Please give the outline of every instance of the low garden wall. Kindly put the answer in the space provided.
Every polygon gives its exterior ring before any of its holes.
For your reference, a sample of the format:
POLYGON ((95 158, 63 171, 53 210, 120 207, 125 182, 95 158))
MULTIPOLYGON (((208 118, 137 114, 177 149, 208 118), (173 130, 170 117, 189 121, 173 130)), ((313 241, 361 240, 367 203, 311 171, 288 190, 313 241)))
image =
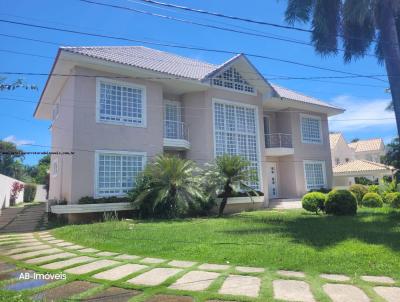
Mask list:
MULTIPOLYGON (((9 207, 10 193, 12 185, 14 182, 18 182, 24 184, 24 183, 15 179, 2 174, 0 174, 0 209, 9 207)), ((23 202, 23 195, 24 191, 22 190, 19 194, 17 199, 16 200, 16 204, 23 202)))

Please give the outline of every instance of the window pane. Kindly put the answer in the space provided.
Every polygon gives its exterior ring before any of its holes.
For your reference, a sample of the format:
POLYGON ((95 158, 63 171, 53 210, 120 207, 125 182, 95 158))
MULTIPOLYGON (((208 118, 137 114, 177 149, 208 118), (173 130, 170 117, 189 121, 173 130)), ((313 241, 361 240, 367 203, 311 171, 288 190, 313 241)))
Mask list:
POLYGON ((98 157, 98 171, 97 194, 102 195, 120 195, 126 193, 133 188, 136 177, 142 171, 144 156, 140 155, 126 155, 102 153, 98 157))
POLYGON ((230 68, 226 70, 219 75, 214 78, 212 82, 214 86, 218 86, 226 88, 249 93, 254 93, 255 91, 254 87, 250 85, 247 81, 245 81, 238 71, 233 67, 230 67, 230 68))
POLYGON ((326 186, 325 181, 324 173, 324 169, 323 167, 324 163, 320 162, 308 162, 304 164, 306 180, 307 189, 309 190, 314 189, 318 189, 326 186))
POLYGON ((111 121, 132 124, 143 124, 143 93, 142 89, 138 88, 126 87, 126 86, 102 82, 100 84, 99 107, 99 119, 102 121, 111 121))
POLYGON ((321 123, 320 119, 316 118, 308 117, 302 117, 301 119, 302 139, 305 142, 315 143, 319 143, 322 142, 321 135, 321 123))

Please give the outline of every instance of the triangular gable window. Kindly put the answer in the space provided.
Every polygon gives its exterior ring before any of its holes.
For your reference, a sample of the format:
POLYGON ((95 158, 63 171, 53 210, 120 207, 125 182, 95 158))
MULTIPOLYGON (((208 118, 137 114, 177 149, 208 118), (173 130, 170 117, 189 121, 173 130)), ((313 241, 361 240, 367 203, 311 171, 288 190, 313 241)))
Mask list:
POLYGON ((253 86, 252 86, 245 80, 243 78, 240 74, 234 67, 230 67, 220 74, 214 77, 212 81, 213 85, 242 92, 254 94, 255 90, 253 86))

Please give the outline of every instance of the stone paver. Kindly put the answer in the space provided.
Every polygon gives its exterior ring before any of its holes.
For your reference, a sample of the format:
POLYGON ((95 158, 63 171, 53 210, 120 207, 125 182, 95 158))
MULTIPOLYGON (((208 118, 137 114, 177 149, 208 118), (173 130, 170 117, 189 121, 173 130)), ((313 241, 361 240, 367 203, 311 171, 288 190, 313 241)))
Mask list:
POLYGON ((45 255, 57 253, 62 252, 62 250, 57 248, 49 248, 51 249, 46 249, 42 250, 29 252, 20 254, 12 255, 9 257, 15 260, 21 260, 30 258, 35 257, 41 255, 45 255))
POLYGON ((120 260, 135 260, 140 258, 140 257, 135 255, 121 254, 123 255, 116 256, 115 259, 120 260))
POLYGON ((127 281, 128 282, 133 284, 151 286, 155 286, 161 284, 171 277, 182 271, 181 269, 175 268, 155 268, 153 269, 127 281))
MULTIPOLYGON (((316 302, 312 294, 309 286, 306 282, 302 281, 294 280, 273 280, 273 286, 274 298, 286 301, 309 302, 316 302)), ((351 302, 356 302, 355 300, 351 302)))
POLYGON ((212 264, 206 263, 201 265, 197 268, 204 270, 221 271, 229 269, 231 267, 228 265, 212 264))
POLYGON ((71 266, 73 265, 91 261, 96 259, 96 258, 85 256, 80 256, 82 257, 78 257, 66 260, 55 262, 41 266, 42 268, 47 269, 60 269, 71 266))
POLYGON ((36 246, 28 247, 12 249, 5 252, 4 255, 9 255, 16 254, 29 251, 39 250, 51 248, 51 246, 47 245, 40 245, 36 246))
POLYGON ((368 282, 379 283, 394 284, 395 282, 392 278, 384 276, 361 276, 361 279, 368 282))
POLYGON ((165 259, 157 258, 153 258, 147 257, 143 259, 139 262, 150 264, 158 264, 166 261, 165 259))
POLYGON ((72 250, 76 250, 85 248, 85 247, 78 245, 73 245, 64 247, 66 249, 72 250))
POLYGON ((100 252, 95 255, 97 256, 114 256, 119 254, 114 252, 102 251, 104 252, 100 252))
POLYGON ((304 272, 294 271, 282 270, 278 270, 277 273, 278 274, 282 276, 288 277, 303 278, 305 277, 305 273, 304 272))
POLYGON ((0 264, 0 273, 11 270, 16 268, 16 266, 12 264, 8 263, 2 262, 0 264))
POLYGON ((149 267, 148 266, 137 264, 125 264, 120 266, 119 266, 106 271, 101 272, 93 276, 94 278, 107 280, 112 281, 118 280, 123 278, 129 275, 144 269, 149 267))
POLYGON ((63 243, 66 241, 62 240, 58 240, 56 239, 54 240, 49 240, 48 243, 55 244, 59 243, 63 243))
POLYGON ((156 295, 144 301, 147 302, 192 302, 194 301, 193 298, 185 296, 181 296, 163 295, 156 295))
POLYGON ((400 302, 400 287, 387 287, 379 286, 373 288, 376 293, 383 298, 388 302, 400 302))
POLYGON ((199 291, 206 290, 211 284, 214 280, 218 278, 220 274, 215 272, 195 271, 191 271, 186 274, 179 279, 173 284, 169 288, 173 289, 182 290, 195 291, 199 291))
POLYGON ((320 277, 327 280, 342 282, 345 282, 350 280, 350 277, 344 275, 338 274, 320 274, 320 277))
POLYGON ((83 249, 77 251, 79 252, 86 253, 92 253, 99 252, 99 250, 92 248, 87 248, 83 249))
POLYGON ((0 273, 0 281, 2 281, 10 279, 14 279, 19 278, 20 275, 23 274, 29 273, 31 278, 32 275, 33 277, 33 271, 29 270, 16 270, 18 271, 13 271, 0 273))
POLYGON ((98 285, 98 284, 93 283, 85 281, 75 281, 58 287, 52 288, 40 293, 33 296, 32 299, 36 301, 56 301, 65 299, 72 296, 86 291, 98 285))
POLYGON ((196 262, 188 261, 182 261, 174 260, 172 261, 171 261, 167 264, 170 266, 181 268, 187 268, 191 267, 196 264, 196 262))
POLYGON ((333 302, 369 302, 370 300, 364 292, 356 286, 344 284, 325 284, 324 286, 323 284, 323 289, 328 296, 330 297, 333 302))
POLYGON ((42 246, 43 244, 42 242, 38 241, 34 240, 36 241, 26 243, 22 243, 14 245, 13 248, 20 248, 27 247, 38 246, 42 246))
POLYGON ((91 302, 126 302, 131 299, 131 298, 140 294, 142 293, 140 291, 132 290, 125 289, 116 287, 111 287, 101 292, 87 298, 81 299, 78 301, 91 302))
POLYGON ((264 268, 252 267, 248 267, 238 266, 235 268, 238 272, 249 273, 261 273, 265 272, 265 270, 264 268))
POLYGON ((257 277, 250 276, 234 275, 229 275, 218 292, 221 294, 236 295, 252 297, 258 297, 260 289, 261 283, 261 279, 257 277))
POLYGON ((77 255, 72 253, 66 252, 62 253, 61 253, 50 255, 37 258, 30 259, 25 261, 26 263, 33 264, 39 264, 41 263, 59 259, 68 258, 70 258, 77 255))
POLYGON ((59 247, 64 247, 74 245, 73 243, 67 242, 63 242, 59 243, 54 244, 59 247))
POLYGON ((66 273, 76 274, 81 275, 79 274, 84 274, 101 269, 110 266, 115 265, 120 263, 120 262, 112 260, 100 260, 79 266, 65 270, 66 273))

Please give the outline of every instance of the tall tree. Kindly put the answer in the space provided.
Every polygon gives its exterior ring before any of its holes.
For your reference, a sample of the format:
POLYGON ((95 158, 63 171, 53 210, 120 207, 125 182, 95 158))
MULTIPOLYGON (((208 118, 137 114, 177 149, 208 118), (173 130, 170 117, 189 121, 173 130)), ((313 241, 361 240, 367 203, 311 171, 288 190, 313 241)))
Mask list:
POLYGON ((399 138, 395 138, 391 143, 386 146, 387 150, 386 154, 383 157, 383 163, 390 165, 399 170, 396 174, 398 181, 400 181, 400 142, 399 138))
POLYGON ((22 176, 22 169, 20 159, 21 161, 24 157, 21 150, 17 149, 16 145, 11 142, 0 141, 0 173, 8 176, 16 178, 22 176))
POLYGON ((286 21, 290 24, 297 22, 312 22, 312 41, 317 52, 323 55, 336 54, 338 50, 339 38, 343 40, 345 62, 365 56, 370 48, 371 44, 375 42, 375 52, 379 61, 385 63, 389 80, 397 126, 398 133, 400 137, 400 20, 400 0, 287 0, 288 5, 285 14, 286 21))

